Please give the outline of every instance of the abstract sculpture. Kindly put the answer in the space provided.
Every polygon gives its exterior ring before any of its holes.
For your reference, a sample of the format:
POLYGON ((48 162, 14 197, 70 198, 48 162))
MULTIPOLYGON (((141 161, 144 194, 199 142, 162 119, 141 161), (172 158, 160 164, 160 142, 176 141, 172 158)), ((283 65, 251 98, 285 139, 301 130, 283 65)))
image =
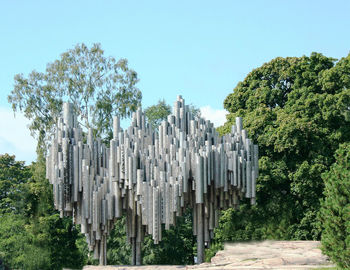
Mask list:
POLYGON ((141 265, 141 244, 145 233, 152 235, 155 244, 162 240, 162 223, 167 229, 176 222, 176 216, 181 216, 186 208, 193 208, 193 232, 197 237, 197 263, 204 262, 204 248, 213 237, 213 230, 218 224, 219 210, 238 206, 240 198, 250 198, 252 204, 255 203, 256 178, 258 177, 258 145, 253 145, 242 125, 242 119, 237 117, 230 134, 220 137, 210 121, 200 118, 195 118, 180 95, 174 105, 173 114, 168 116, 167 121, 163 121, 158 131, 152 130, 146 122, 145 116, 139 108, 133 115, 131 126, 126 130, 121 129, 118 116, 113 119, 113 136, 108 149, 99 138, 95 139, 90 128, 87 134, 86 143, 84 143, 83 132, 79 125, 71 103, 63 103, 63 116, 58 121, 57 129, 47 159, 47 177, 53 186, 54 202, 55 206, 60 212, 61 216, 72 216, 74 224, 81 224, 81 232, 85 234, 90 249, 102 265, 106 265, 106 239, 116 220, 126 213, 126 231, 128 240, 132 247, 132 264, 141 265))

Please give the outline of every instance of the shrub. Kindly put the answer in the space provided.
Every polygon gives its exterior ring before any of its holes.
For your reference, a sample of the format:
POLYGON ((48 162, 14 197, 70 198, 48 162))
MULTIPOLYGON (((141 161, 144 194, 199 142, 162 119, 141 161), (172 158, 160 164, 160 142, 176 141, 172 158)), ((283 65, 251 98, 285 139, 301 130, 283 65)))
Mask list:
POLYGON ((322 177, 325 183, 325 188, 324 193, 325 197, 321 202, 321 207, 319 215, 319 218, 322 230, 322 234, 321 239, 323 252, 330 257, 332 261, 336 263, 340 268, 350 269, 350 143, 340 145, 342 146, 336 151, 336 162, 331 167, 329 171, 324 173, 322 177))

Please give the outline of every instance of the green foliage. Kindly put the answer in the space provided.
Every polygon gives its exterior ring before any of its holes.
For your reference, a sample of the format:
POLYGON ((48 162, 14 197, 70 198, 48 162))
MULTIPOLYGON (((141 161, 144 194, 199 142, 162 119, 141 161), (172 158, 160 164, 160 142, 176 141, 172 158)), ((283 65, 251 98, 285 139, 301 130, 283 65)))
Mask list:
MULTIPOLYGON (((94 259, 93 260, 92 252, 89 252, 88 246, 85 235, 84 235, 80 233, 77 238, 76 241, 76 246, 78 250, 80 255, 81 255, 82 261, 78 262, 82 265, 98 265, 98 260, 94 259)), ((79 233, 81 231, 80 226, 79 224, 76 229, 79 233)))
POLYGON ((53 214, 39 217, 31 220, 28 226, 28 230, 32 238, 32 246, 37 247, 41 247, 47 251, 47 262, 39 269, 61 269, 62 267, 75 268, 81 268, 83 261, 83 254, 80 253, 76 245, 76 240, 78 237, 79 232, 73 225, 71 219, 66 219, 68 218, 61 219, 58 214, 53 214))
POLYGON ((205 249, 205 262, 211 262, 211 258, 215 256, 217 252, 224 249, 224 247, 223 243, 219 242, 214 242, 209 248, 205 249))
POLYGON ((124 215, 122 218, 117 220, 113 229, 108 239, 107 244, 108 249, 107 250, 107 258, 108 264, 119 265, 126 265, 130 264, 131 258, 131 248, 127 241, 125 223, 126 219, 124 215))
POLYGON ((44 269, 43 267, 48 264, 50 258, 46 249, 42 247, 33 244, 33 239, 34 235, 30 232, 29 218, 32 217, 33 206, 32 197, 29 184, 32 178, 32 173, 29 167, 24 166, 24 162, 15 161, 15 157, 5 154, 0 156, 0 189, 1 193, 0 206, 0 254, 6 265, 12 268, 37 269, 44 269))
MULTIPOLYGON (((23 268, 29 264, 32 265, 33 261, 30 257, 31 254, 28 254, 28 250, 32 253, 37 253, 38 250, 30 248, 30 237, 26 231, 25 226, 25 220, 20 216, 12 213, 8 213, 1 216, 0 223, 0 252, 2 259, 6 265, 8 265, 10 268, 19 269, 23 268)), ((38 257, 36 261, 38 261, 42 258, 38 257)))
POLYGON ((322 175, 325 185, 324 193, 325 197, 321 203, 321 209, 318 218, 319 218, 322 231, 322 249, 324 253, 330 257, 333 262, 337 263, 338 266, 344 269, 350 269, 350 143, 342 144, 336 153, 336 162, 331 166, 330 170, 326 172, 322 175))
POLYGON ((147 118, 148 123, 152 126, 153 129, 156 129, 160 125, 163 120, 166 120, 168 115, 171 114, 171 109, 170 105, 166 104, 165 100, 163 99, 164 100, 159 100, 157 104, 149 107, 145 109, 145 115, 147 118))
POLYGON ((176 226, 172 226, 169 230, 165 230, 163 225, 162 236, 162 240, 159 244, 155 245, 151 236, 147 236, 144 241, 142 249, 143 249, 143 264, 172 264, 176 265, 193 264, 194 258, 193 249, 195 244, 195 240, 193 236, 192 225, 192 215, 190 209, 181 217, 177 217, 176 222, 176 226))
POLYGON ((244 125, 253 141, 259 145, 259 159, 260 173, 257 183, 257 205, 252 207, 245 201, 238 212, 230 210, 222 216, 223 220, 220 224, 215 237, 217 241, 228 241, 255 239, 319 239, 320 233, 316 218, 320 206, 319 197, 321 199, 324 186, 321 176, 334 161, 333 154, 341 143, 350 141, 350 55, 336 62, 334 58, 329 58, 317 53, 313 53, 309 56, 298 57, 276 58, 249 73, 243 82, 238 83, 234 90, 224 101, 224 106, 230 113, 227 118, 227 123, 218 129, 221 135, 229 131, 237 116, 244 117, 244 125))
POLYGON ((15 76, 14 88, 7 99, 12 105, 14 111, 22 111, 27 118, 31 120, 30 129, 38 140, 40 146, 47 143, 53 131, 57 118, 61 111, 63 100, 72 102, 81 124, 87 128, 91 127, 99 135, 110 136, 112 127, 113 115, 124 117, 130 116, 131 112, 135 111, 141 100, 142 94, 135 86, 138 81, 136 72, 128 68, 127 59, 121 59, 117 61, 112 57, 104 57, 100 44, 94 44, 90 49, 84 44, 79 44, 61 55, 60 59, 48 64, 45 73, 32 71, 26 79, 21 73, 15 76))
POLYGON ((28 181, 27 185, 30 192, 31 197, 27 200, 31 202, 31 214, 35 217, 48 214, 53 214, 58 213, 54 209, 53 204, 52 187, 46 178, 46 164, 44 156, 39 151, 37 159, 37 162, 33 162, 29 167, 32 175, 31 179, 28 181))
MULTIPOLYGON (((170 105, 166 103, 164 99, 163 100, 159 100, 157 104, 155 105, 150 106, 145 109, 145 114, 147 118, 148 123, 152 126, 153 129, 157 129, 163 120, 166 120, 168 115, 170 115, 172 111, 170 105)), ((189 108, 191 112, 195 117, 199 117, 200 115, 200 109, 193 105, 194 104, 189 104, 189 108)))
MULTIPOLYGON (((195 244, 195 240, 192 233, 192 216, 191 211, 187 211, 183 217, 177 217, 176 226, 172 226, 169 230, 165 230, 164 225, 162 229, 162 240, 158 245, 154 244, 151 236, 146 235, 143 243, 142 244, 142 254, 143 264, 174 264, 176 265, 193 264, 193 258, 194 254, 193 249, 195 244)), ((131 258, 131 246, 127 243, 127 239, 125 229, 125 215, 120 219, 118 219, 108 239, 107 246, 107 260, 109 265, 126 265, 130 264, 131 258)), ((98 264, 96 260, 88 259, 87 264, 98 264)), ((83 245, 85 250, 87 249, 87 245, 84 241, 83 245)))
POLYGON ((24 162, 15 161, 15 157, 5 154, 0 156, 0 216, 6 213, 22 214, 26 214, 30 209, 30 205, 26 203, 26 199, 28 196, 27 186, 24 184, 30 179, 31 175, 29 168, 25 167, 24 162))
POLYGON ((73 225, 71 219, 61 219, 57 213, 53 208, 52 201, 52 194, 50 186, 45 178, 45 165, 42 158, 37 162, 27 167, 23 162, 15 161, 15 157, 5 154, 0 157, 0 184, 1 188, 0 213, 0 256, 9 267, 16 269, 61 269, 62 267, 81 268, 84 261, 81 253, 76 245, 76 240, 78 237, 78 231, 73 225))
POLYGON ((77 242, 80 236, 78 229, 74 226, 71 218, 60 218, 58 213, 53 206, 53 201, 52 188, 45 177, 45 170, 46 168, 44 158, 39 154, 37 162, 31 166, 33 175, 32 179, 29 183, 30 190, 33 195, 33 213, 28 226, 28 229, 32 235, 33 245, 45 248, 49 253, 50 262, 45 267, 41 267, 41 269, 61 269, 62 267, 75 268, 82 268, 84 261, 84 256, 80 251, 77 245, 77 242))
MULTIPOLYGON (((100 44, 95 44, 90 48, 83 44, 78 44, 72 49, 62 54, 60 59, 48 64, 44 74, 33 70, 26 79, 21 73, 15 76, 14 89, 8 97, 14 111, 22 111, 31 122, 30 127, 31 132, 38 140, 38 161, 27 168, 19 164, 22 173, 31 173, 31 178, 27 179, 24 175, 13 176, 13 181, 0 181, 0 186, 9 191, 11 196, 0 197, 0 206, 8 212, 19 209, 26 212, 28 219, 22 220, 22 216, 15 217, 26 223, 26 234, 30 240, 28 252, 36 252, 39 247, 46 250, 31 258, 41 258, 40 254, 45 254, 46 261, 38 264, 32 260, 27 260, 31 265, 27 265, 24 269, 59 269, 63 267, 78 268, 86 263, 93 262, 89 256, 86 245, 82 244, 85 239, 79 234, 77 229, 68 218, 60 219, 53 206, 52 188, 45 177, 45 154, 58 117, 61 113, 63 100, 73 103, 74 109, 78 116, 78 120, 83 127, 93 129, 95 135, 107 140, 111 137, 113 116, 128 117, 139 105, 142 97, 141 93, 135 86, 138 81, 136 72, 128 68, 126 59, 116 60, 112 57, 104 57, 100 44), (17 185, 21 185, 24 180, 25 184, 19 190, 17 185), (20 196, 21 200, 15 200, 20 196), (21 206, 17 204, 23 202, 21 206)), ((9 174, 11 171, 2 172, 0 166, 0 176, 9 174)))

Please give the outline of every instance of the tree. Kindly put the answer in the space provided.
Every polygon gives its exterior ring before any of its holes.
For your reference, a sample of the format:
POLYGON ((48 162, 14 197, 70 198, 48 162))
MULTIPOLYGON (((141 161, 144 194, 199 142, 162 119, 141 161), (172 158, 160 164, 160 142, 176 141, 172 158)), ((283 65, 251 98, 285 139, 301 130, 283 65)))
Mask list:
POLYGON ((30 167, 25 166, 24 162, 16 161, 14 156, 5 154, 0 156, 0 255, 6 264, 12 268, 39 269, 45 269, 41 267, 46 265, 49 259, 48 252, 41 247, 32 245, 32 235, 28 230, 29 220, 32 216, 33 212, 33 197, 29 185, 33 175, 30 167))
POLYGON ((124 215, 122 218, 117 220, 113 229, 112 230, 107 242, 108 249, 107 252, 107 260, 108 264, 119 265, 126 265, 130 264, 131 258, 131 246, 127 242, 126 229, 125 225, 126 219, 124 215))
POLYGON ((32 71, 26 79, 21 73, 15 76, 14 88, 8 98, 14 111, 21 111, 31 122, 29 127, 32 133, 38 140, 39 145, 46 145, 53 132, 54 126, 61 111, 63 101, 73 102, 74 109, 78 116, 78 121, 86 128, 93 128, 95 133, 100 136, 111 136, 113 116, 128 117, 139 106, 142 97, 141 93, 135 86, 138 81, 136 72, 128 68, 127 59, 121 59, 117 61, 112 57, 104 57, 100 44, 94 44, 90 49, 84 44, 78 44, 74 47, 61 55, 60 59, 48 64, 45 73, 32 71))
MULTIPOLYGON (((160 125, 162 121, 167 119, 167 116, 171 114, 171 107, 168 103, 167 105, 164 99, 161 100, 160 99, 156 105, 154 105, 150 106, 145 109, 145 114, 147 118, 148 123, 152 126, 153 129, 157 129, 159 125, 160 125)), ((201 112, 199 111, 201 110, 192 104, 189 104, 189 108, 192 114, 196 117, 200 117, 201 112)))
POLYGON ((50 187, 44 182, 45 164, 39 162, 25 167, 24 162, 16 161, 14 156, 5 154, 0 156, 0 257, 4 260, 5 264, 14 269, 62 269, 62 267, 81 267, 83 262, 82 255, 76 245, 76 241, 79 232, 73 225, 71 219, 60 219, 58 214, 54 211, 52 201, 52 193, 50 187))
POLYGON ((29 245, 33 247, 42 247, 49 251, 48 261, 39 265, 34 263, 25 269, 59 269, 63 267, 80 267, 84 260, 83 248, 81 248, 81 237, 69 218, 60 219, 53 207, 51 187, 45 177, 45 156, 49 142, 62 109, 62 102, 67 101, 73 103, 74 110, 78 116, 78 120, 83 127, 93 129, 94 134, 108 141, 112 134, 112 126, 113 116, 128 117, 139 106, 142 96, 136 85, 138 81, 136 72, 129 68, 126 59, 121 59, 117 61, 112 57, 105 57, 100 45, 95 43, 90 49, 84 44, 78 44, 72 49, 62 54, 58 60, 48 64, 45 72, 32 71, 26 79, 21 73, 15 76, 14 88, 7 99, 12 105, 14 112, 21 111, 31 121, 30 128, 32 134, 38 141, 37 151, 38 155, 37 162, 30 167, 33 175, 28 185, 31 206, 30 221, 25 222, 31 241, 29 245))
POLYGON ((21 268, 25 262, 25 250, 28 244, 28 235, 24 229, 26 218, 31 207, 25 203, 29 193, 26 183, 32 176, 29 168, 25 167, 24 162, 15 161, 15 157, 8 154, 5 154, 0 156, 0 257, 4 262, 4 264, 14 268, 21 268))
POLYGON ((322 229, 322 251, 331 258, 337 265, 343 269, 350 269, 350 203, 350 143, 347 143, 340 146, 336 153, 336 162, 331 166, 330 170, 321 175, 325 185, 324 195, 325 197, 321 202, 321 209, 319 215, 320 224, 322 229))
POLYGON ((323 197, 322 193, 324 186, 321 176, 334 161, 333 154, 341 143, 350 141, 350 55, 338 61, 313 52, 311 56, 276 58, 249 73, 246 78, 235 87, 233 91, 224 101, 224 106, 230 113, 224 126, 219 128, 221 135, 229 131, 237 115, 244 118, 244 125, 253 141, 259 145, 259 159, 260 173, 257 183, 257 205, 252 207, 244 202, 241 207, 244 211, 229 212, 225 216, 228 227, 239 228, 238 232, 233 230, 225 230, 220 226, 217 231, 221 238, 230 241, 237 240, 260 239, 272 238, 277 239, 319 239, 320 235, 316 217, 320 207, 319 199, 323 197))
POLYGON ((15 161, 15 157, 8 154, 3 154, 5 155, 0 155, 0 216, 6 213, 22 214, 26 214, 30 209, 30 205, 26 204, 26 199, 29 195, 29 192, 27 188, 26 184, 31 177, 30 169, 24 165, 24 162, 15 161))
POLYGON ((155 129, 160 125, 162 121, 167 119, 167 116, 171 114, 171 109, 170 105, 166 104, 165 100, 163 99, 164 100, 159 100, 157 104, 149 107, 145 109, 145 116, 147 117, 148 123, 153 127, 151 128, 155 129))
POLYGON ((182 217, 176 217, 176 226, 171 226, 169 230, 162 229, 162 240, 159 244, 155 245, 151 236, 147 236, 144 241, 143 246, 143 263, 148 264, 162 264, 160 265, 169 264, 180 265, 193 264, 194 260, 194 256, 195 240, 193 235, 192 224, 192 213, 190 209, 187 209, 190 211, 186 211, 182 217))
POLYGON ((79 248, 77 243, 81 237, 79 228, 74 225, 70 217, 60 218, 59 213, 54 209, 53 200, 52 188, 45 177, 46 168, 44 158, 38 155, 38 161, 30 166, 31 171, 33 176, 28 184, 31 195, 32 214, 26 227, 28 232, 31 236, 31 246, 36 248, 40 247, 48 251, 48 259, 42 266, 32 269, 62 269, 62 267, 73 268, 81 268, 84 263, 84 255, 79 248))
POLYGON ((7 265, 12 269, 24 269, 28 264, 27 259, 31 259, 28 255, 28 251, 31 251, 32 254, 37 252, 35 250, 30 248, 30 236, 25 229, 25 220, 22 216, 11 213, 7 213, 0 216, 0 253, 5 265, 7 265))

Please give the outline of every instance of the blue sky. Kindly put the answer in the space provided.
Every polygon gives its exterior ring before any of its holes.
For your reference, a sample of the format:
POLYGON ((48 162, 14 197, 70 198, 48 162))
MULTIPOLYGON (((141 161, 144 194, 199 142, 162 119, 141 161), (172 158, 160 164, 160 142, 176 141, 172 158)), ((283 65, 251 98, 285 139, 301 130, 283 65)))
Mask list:
POLYGON ((14 75, 18 73, 27 74, 33 70, 44 71, 47 63, 55 60, 62 53, 71 48, 77 43, 83 42, 89 45, 96 42, 100 42, 107 56, 129 59, 129 66, 138 73, 140 80, 138 87, 143 91, 143 107, 153 105, 162 97, 171 105, 178 94, 182 94, 186 101, 200 107, 207 118, 215 118, 218 124, 224 122, 223 100, 232 90, 251 70, 276 57, 309 55, 313 51, 320 52, 327 56, 338 58, 346 56, 350 48, 350 1, 268 1, 103 1, 20 1, 0 0, 0 153, 9 152, 28 162, 35 159, 35 144, 26 128, 26 121, 20 114, 13 120, 7 100, 7 96, 12 89, 14 75))

